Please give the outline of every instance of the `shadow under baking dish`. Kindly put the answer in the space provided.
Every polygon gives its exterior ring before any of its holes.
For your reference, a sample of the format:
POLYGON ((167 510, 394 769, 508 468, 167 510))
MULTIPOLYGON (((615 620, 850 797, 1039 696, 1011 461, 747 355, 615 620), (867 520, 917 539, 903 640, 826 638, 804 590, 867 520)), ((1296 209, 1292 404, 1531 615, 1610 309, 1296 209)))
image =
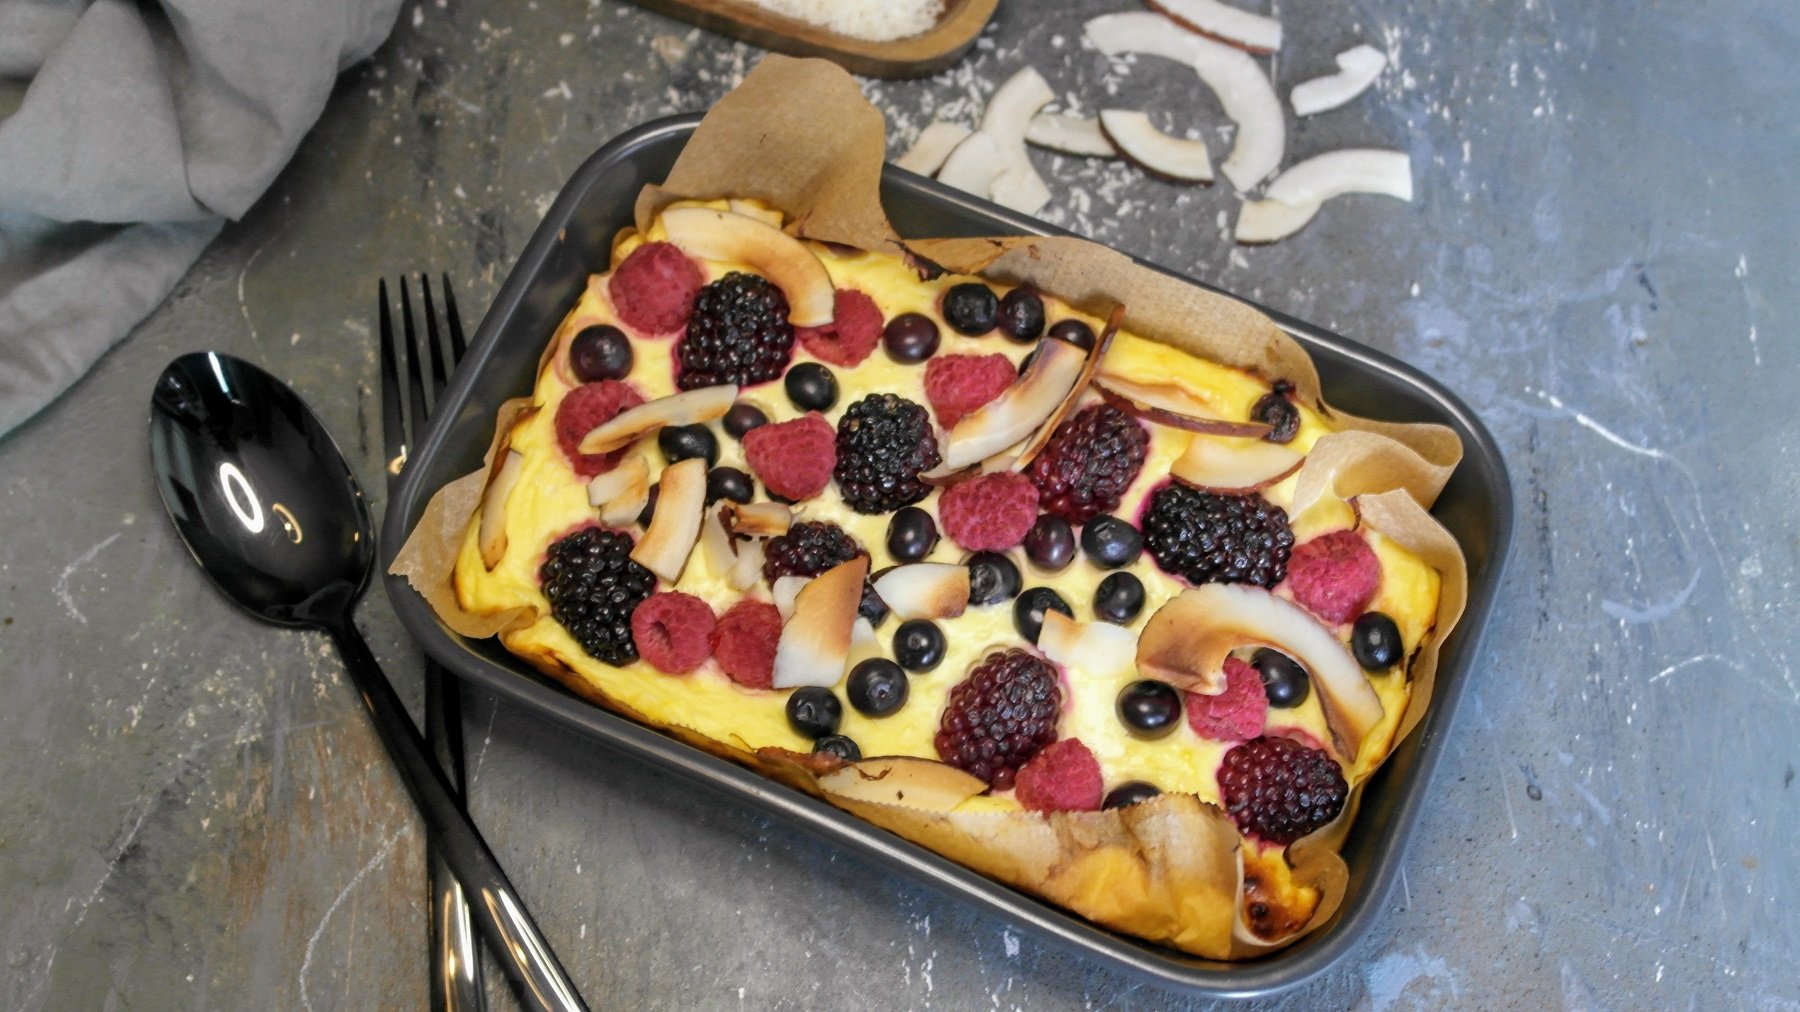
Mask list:
MULTIPOLYGON (((1264 996, 1298 985, 1343 957, 1376 917, 1396 877, 1487 623, 1512 537, 1513 505, 1505 466, 1491 435, 1465 404, 1435 381, 1397 360, 1292 318, 1263 310, 1313 355, 1329 402, 1351 413, 1397 421, 1429 421, 1451 426, 1463 440, 1466 455, 1433 511, 1460 542, 1469 564, 1469 603, 1460 625, 1444 644, 1431 710, 1365 787, 1361 809, 1342 853, 1350 869, 1346 899, 1331 920, 1299 943, 1246 964, 1204 960, 1110 932, 1063 910, 979 875, 836 808, 595 706, 547 680, 492 640, 470 641, 450 632, 402 578, 384 576, 400 621, 431 655, 461 677, 624 752, 727 793, 935 888, 979 905, 1026 930, 1150 981, 1218 998, 1264 996)), ((501 401, 531 392, 542 346, 576 302, 590 273, 606 271, 614 233, 630 224, 639 189, 664 178, 701 117, 692 115, 653 121, 607 142, 578 169, 552 205, 495 299, 389 503, 388 514, 408 533, 437 488, 480 467, 501 401)), ((901 236, 1070 234, 888 165, 881 191, 889 218, 901 236)), ((384 533, 381 549, 384 571, 404 538, 384 533)))

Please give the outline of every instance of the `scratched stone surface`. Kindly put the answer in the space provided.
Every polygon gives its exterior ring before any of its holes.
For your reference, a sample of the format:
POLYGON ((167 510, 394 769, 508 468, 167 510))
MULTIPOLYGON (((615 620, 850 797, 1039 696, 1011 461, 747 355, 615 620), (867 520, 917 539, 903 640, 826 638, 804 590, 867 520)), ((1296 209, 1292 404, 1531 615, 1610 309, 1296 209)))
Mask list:
MULTIPOLYGON (((1463 2, 1282 4, 1288 43, 1271 65, 1279 89, 1332 70, 1331 54, 1366 40, 1393 61, 1369 95, 1292 128, 1286 161, 1345 146, 1396 146, 1411 153, 1418 199, 1341 198, 1300 235, 1269 248, 1235 248, 1224 233, 1236 201, 1225 186, 1181 190, 1118 164, 1033 155, 1056 197, 1046 218, 1358 339, 1431 371, 1478 410, 1505 449, 1520 520, 1511 569, 1431 800, 1383 917, 1338 967, 1271 1004, 1297 1008, 1796 1007, 1800 893, 1794 514, 1800 483, 1790 379, 1800 367, 1799 218, 1788 181, 1800 156, 1797 26, 1788 0, 1463 2)), ((0 907, 0 1006, 11 1008, 418 1008, 426 995, 422 830, 325 641, 255 625, 214 594, 174 538, 151 486, 143 429, 152 378, 175 353, 210 347, 253 358, 286 378, 320 411, 367 482, 379 475, 377 368, 370 319, 376 277, 417 269, 450 271, 471 317, 485 307, 565 176, 605 138, 656 115, 702 109, 740 79, 759 51, 613 1, 409 3, 389 44, 346 75, 322 120, 268 196, 224 234, 170 300, 75 390, 0 445, 0 907)), ((1169 1008, 1189 1000, 1045 945, 1025 932, 487 697, 471 693, 466 717, 474 815, 595 1006, 661 1008, 1169 1008)), ((1080 23, 1128 2, 1007 3, 967 63, 934 79, 868 85, 889 121, 895 154, 934 117, 971 121, 998 82, 1029 62, 1072 108, 1135 107, 1225 148, 1219 105, 1184 70, 1150 59, 1113 63, 1081 44, 1080 23)), ((362 623, 408 699, 419 698, 416 659, 379 591, 361 608, 362 623)))

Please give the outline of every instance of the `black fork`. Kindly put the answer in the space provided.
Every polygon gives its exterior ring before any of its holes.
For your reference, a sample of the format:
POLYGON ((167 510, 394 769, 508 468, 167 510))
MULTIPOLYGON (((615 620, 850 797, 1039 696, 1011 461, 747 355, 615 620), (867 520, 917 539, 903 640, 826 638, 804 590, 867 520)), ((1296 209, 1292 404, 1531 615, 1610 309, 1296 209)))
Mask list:
MULTIPOLYGON (((423 433, 426 420, 447 383, 447 367, 452 370, 466 352, 463 330, 446 274, 441 283, 450 353, 446 357, 429 280, 423 273, 417 277, 422 298, 430 376, 429 406, 410 290, 404 276, 399 280, 400 306, 405 353, 406 395, 403 401, 388 288, 384 278, 379 285, 379 307, 383 424, 388 490, 390 494, 413 446, 423 433)), ((435 851, 428 855, 432 954, 431 1009, 449 1012, 474 1012, 485 1007, 481 968, 470 912, 461 885, 435 851)), ((425 666, 425 736, 449 784, 460 792, 465 784, 460 685, 429 657, 425 666)))

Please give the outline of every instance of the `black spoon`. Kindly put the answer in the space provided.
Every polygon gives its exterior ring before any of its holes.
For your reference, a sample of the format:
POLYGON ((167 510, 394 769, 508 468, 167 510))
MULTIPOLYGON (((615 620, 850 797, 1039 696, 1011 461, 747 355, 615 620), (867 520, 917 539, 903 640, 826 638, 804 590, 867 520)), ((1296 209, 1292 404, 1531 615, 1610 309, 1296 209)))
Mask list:
POLYGON ((151 404, 150 448, 157 487, 176 529, 201 568, 224 595, 259 618, 278 625, 321 629, 335 641, 375 726, 413 796, 429 834, 471 897, 475 920, 528 1004, 547 1010, 586 1008, 492 853, 457 804, 406 711, 352 621, 352 610, 370 578, 375 552, 373 525, 361 488, 327 431, 293 391, 254 365, 218 352, 182 355, 158 378, 151 404))

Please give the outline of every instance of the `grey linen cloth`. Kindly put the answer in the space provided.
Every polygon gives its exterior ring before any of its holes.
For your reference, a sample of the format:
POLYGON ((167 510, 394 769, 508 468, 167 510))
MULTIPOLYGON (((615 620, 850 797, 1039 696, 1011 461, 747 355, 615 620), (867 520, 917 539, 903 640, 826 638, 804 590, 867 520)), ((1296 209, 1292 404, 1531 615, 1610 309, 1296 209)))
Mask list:
POLYGON ((265 191, 323 110, 339 72, 371 54, 392 29, 401 0, 0 0, 0 172, 0 436, 15 428, 69 387, 164 299, 227 221, 241 217, 265 191))

